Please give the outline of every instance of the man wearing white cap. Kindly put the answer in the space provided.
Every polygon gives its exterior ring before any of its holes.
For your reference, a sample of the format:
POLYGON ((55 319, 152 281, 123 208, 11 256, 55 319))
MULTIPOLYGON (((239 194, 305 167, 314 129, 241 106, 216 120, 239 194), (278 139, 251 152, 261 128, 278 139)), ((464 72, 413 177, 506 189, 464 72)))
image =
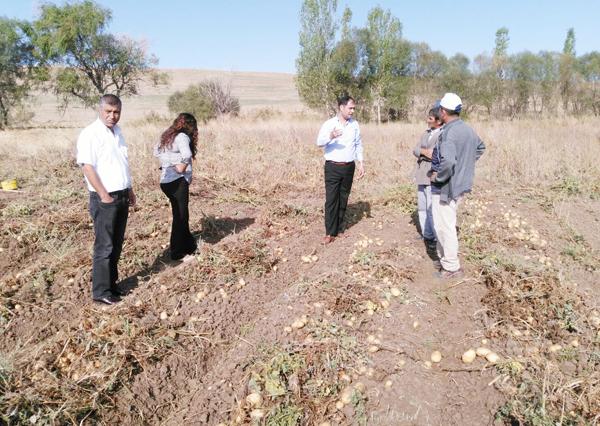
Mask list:
POLYGON ((458 256, 458 240, 456 227, 457 209, 464 194, 471 191, 473 183, 475 164, 485 150, 485 146, 475 131, 460 119, 462 104, 460 97, 453 93, 446 93, 440 101, 440 117, 444 124, 439 140, 435 146, 432 161, 432 170, 430 175, 432 186, 432 211, 434 226, 437 237, 437 249, 441 267, 439 273, 440 278, 452 278, 462 276, 462 270, 458 256))

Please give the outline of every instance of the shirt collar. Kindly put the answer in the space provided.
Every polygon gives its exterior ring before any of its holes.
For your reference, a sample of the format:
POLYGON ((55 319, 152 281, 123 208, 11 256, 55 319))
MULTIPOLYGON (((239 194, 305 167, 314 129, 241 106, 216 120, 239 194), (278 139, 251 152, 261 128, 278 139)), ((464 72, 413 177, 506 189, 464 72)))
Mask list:
POLYGON ((339 116, 336 113, 336 119, 340 125, 348 125, 350 124, 354 121, 353 117, 350 117, 348 120, 347 119, 345 124, 342 124, 339 116))
POLYGON ((112 134, 110 135, 114 134, 116 136, 120 135, 120 129, 118 125, 116 123, 113 127, 114 132, 111 132, 110 128, 109 128, 105 125, 104 124, 99 117, 98 117, 96 121, 96 125, 101 129, 104 131, 109 132, 112 134))

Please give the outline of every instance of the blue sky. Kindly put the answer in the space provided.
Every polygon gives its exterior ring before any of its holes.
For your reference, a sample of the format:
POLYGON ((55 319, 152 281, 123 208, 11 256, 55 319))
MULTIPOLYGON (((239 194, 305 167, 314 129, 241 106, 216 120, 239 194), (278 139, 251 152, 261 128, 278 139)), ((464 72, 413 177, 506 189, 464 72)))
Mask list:
MULTIPOLYGON (((147 40, 150 51, 159 57, 159 67, 214 69, 233 71, 257 71, 294 72, 298 49, 299 13, 301 0, 175 0, 167 1, 145 0, 97 0, 99 4, 112 10, 113 18, 109 31, 147 40)), ((493 50, 495 31, 502 26, 508 27, 510 40, 509 52, 550 50, 561 51, 568 28, 575 27, 577 55, 600 49, 600 39, 597 21, 600 17, 600 0, 506 0, 490 2, 483 0, 432 1, 430 6, 423 6, 424 2, 412 0, 397 1, 338 0, 338 15, 348 5, 353 12, 353 25, 364 26, 369 9, 378 5, 389 10, 402 22, 404 38, 425 43, 449 56, 461 52, 472 58, 480 53, 493 50)), ((38 0, 1 0, 0 16, 31 20, 36 17, 38 0)))

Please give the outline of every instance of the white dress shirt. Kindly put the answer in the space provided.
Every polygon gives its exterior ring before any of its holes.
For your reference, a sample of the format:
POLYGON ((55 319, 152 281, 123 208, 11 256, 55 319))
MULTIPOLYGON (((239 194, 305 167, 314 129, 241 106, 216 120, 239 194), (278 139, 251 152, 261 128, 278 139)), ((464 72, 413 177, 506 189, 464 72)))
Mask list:
MULTIPOLYGON (((102 123, 101 119, 98 119, 82 130, 77 141, 77 163, 80 165, 88 164, 92 166, 98 175, 107 192, 112 192, 131 188, 132 184, 128 162, 127 147, 119 127, 115 124, 113 131, 102 123)), ((95 190, 86 178, 87 186, 90 191, 95 192, 95 190)))
POLYGON ((319 147, 324 147, 324 154, 325 160, 339 162, 352 162, 356 160, 362 162, 363 160, 363 150, 358 122, 351 117, 345 124, 341 123, 337 115, 326 121, 320 129, 316 143, 319 147), (331 133, 336 128, 343 131, 342 135, 334 139, 330 139, 331 133))

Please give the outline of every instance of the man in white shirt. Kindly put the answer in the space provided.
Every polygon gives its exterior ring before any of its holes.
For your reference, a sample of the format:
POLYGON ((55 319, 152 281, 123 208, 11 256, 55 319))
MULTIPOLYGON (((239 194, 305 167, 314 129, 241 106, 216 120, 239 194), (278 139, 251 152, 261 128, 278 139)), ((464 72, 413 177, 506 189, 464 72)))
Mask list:
POLYGON ((81 166, 89 191, 89 211, 93 220, 95 236, 92 275, 92 297, 94 301, 111 305, 117 303, 122 293, 117 286, 118 274, 117 267, 123 244, 129 206, 135 205, 136 199, 132 186, 131 177, 128 163, 127 148, 120 129, 117 125, 121 114, 121 101, 117 96, 108 94, 100 98, 98 119, 84 129, 79 136, 77 143, 77 163, 81 166))
POLYGON ((358 168, 358 179, 362 178, 365 173, 363 162, 363 149, 358 122, 352 118, 355 111, 355 100, 350 96, 346 95, 338 98, 338 112, 336 116, 326 121, 321 128, 317 140, 317 145, 324 148, 325 154, 324 176, 326 193, 325 210, 325 222, 326 234, 322 244, 328 244, 334 241, 335 237, 344 232, 344 218, 352 185, 355 169, 358 168))

